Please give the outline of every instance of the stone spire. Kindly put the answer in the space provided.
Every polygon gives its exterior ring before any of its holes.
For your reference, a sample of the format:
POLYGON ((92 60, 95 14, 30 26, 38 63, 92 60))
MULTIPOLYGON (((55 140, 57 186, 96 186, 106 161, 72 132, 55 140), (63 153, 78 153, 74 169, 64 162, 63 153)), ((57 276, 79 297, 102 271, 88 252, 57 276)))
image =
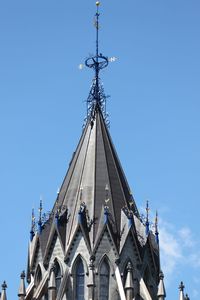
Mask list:
POLYGON ((166 295, 164 283, 164 275, 162 271, 161 271, 159 275, 160 281, 159 280, 158 291, 157 296, 158 300, 164 300, 166 297, 166 295))
POLYGON ((25 282, 24 283, 25 277, 25 273, 24 271, 22 272, 20 277, 21 277, 19 289, 18 294, 19 300, 24 300, 26 295, 25 282))
MULTIPOLYGON (((112 218, 113 229, 115 233, 120 233, 121 214, 121 208, 130 206, 130 189, 123 171, 101 111, 101 107, 97 106, 92 117, 88 121, 72 160, 68 171, 60 190, 58 202, 57 206, 62 207, 61 212, 62 216, 68 208, 71 214, 67 228, 67 244, 70 242, 77 224, 77 218, 80 207, 80 203, 84 207, 87 212, 87 216, 93 224, 90 231, 90 244, 94 245, 102 224, 100 219, 99 212, 105 207, 109 208, 109 213, 108 218, 112 218), (107 196, 105 200, 105 186, 107 196)), ((134 201, 131 202, 134 214, 138 215, 138 211, 134 201)))
POLYGON ((6 292, 7 286, 6 282, 4 281, 2 285, 2 291, 1 296, 1 300, 7 300, 6 292))

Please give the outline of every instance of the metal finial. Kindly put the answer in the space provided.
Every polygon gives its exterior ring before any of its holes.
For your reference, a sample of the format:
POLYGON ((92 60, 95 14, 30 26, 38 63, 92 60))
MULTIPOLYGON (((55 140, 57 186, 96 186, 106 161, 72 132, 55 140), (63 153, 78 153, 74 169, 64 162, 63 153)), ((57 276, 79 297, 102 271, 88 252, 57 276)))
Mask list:
POLYGON ((35 234, 35 217, 34 208, 32 209, 31 224, 30 239, 32 241, 35 234))
POLYGON ((41 217, 43 208, 43 203, 42 196, 40 196, 40 205, 38 211, 39 209, 39 217, 41 217))
POLYGON ((42 219, 42 215, 43 205, 42 197, 40 197, 40 201, 39 212, 39 221, 43 220, 42 219))
POLYGON ((190 300, 189 295, 188 297, 188 293, 187 295, 186 293, 185 300, 190 300))
POLYGON ((109 207, 108 206, 104 206, 104 224, 107 224, 108 222, 109 211, 109 207))
POLYGON ((127 271, 129 271, 129 272, 133 270, 133 268, 131 262, 128 262, 127 267, 127 271))
POLYGON ((40 197, 40 200, 39 213, 38 227, 39 235, 42 231, 42 216, 43 206, 42 197, 40 197))
POLYGON ((150 211, 149 206, 149 202, 147 199, 146 206, 146 224, 145 222, 146 228, 146 235, 150 234, 149 233, 149 209, 150 211))
POLYGON ((99 9, 100 3, 98 0, 96 3, 95 25, 96 31, 96 51, 95 55, 93 55, 86 59, 85 64, 88 67, 94 70, 95 74, 95 76, 87 101, 87 119, 91 117, 93 114, 95 108, 100 108, 103 114, 105 121, 107 116, 106 111, 106 99, 107 97, 105 96, 103 87, 100 81, 99 74, 100 70, 103 69, 108 66, 109 62, 109 61, 108 57, 104 56, 100 53, 99 52, 99 15, 100 17, 99 9))
POLYGON ((20 274, 21 279, 24 279, 25 277, 25 271, 22 271, 21 276, 20 274))
POLYGON ((80 189, 80 202, 82 202, 83 190, 83 186, 81 184, 80 189))
POLYGON ((109 196, 109 188, 108 184, 106 184, 105 189, 105 204, 106 204, 110 201, 109 196))
POLYGON ((162 271, 160 271, 159 276, 159 277, 162 281, 164 279, 164 275, 162 271))
POLYGON ((59 193, 56 200, 56 206, 55 221, 55 222, 58 227, 59 214, 60 216, 61 209, 59 205, 59 193))
POLYGON ((6 281, 4 281, 2 285, 2 290, 6 290, 7 286, 6 281))
POLYGON ((182 281, 181 282, 179 288, 180 291, 183 292, 185 287, 182 281))
POLYGON ((149 221, 149 209, 150 211, 149 206, 149 202, 147 199, 146 206, 146 220, 149 221))
POLYGON ((157 244, 159 244, 159 238, 158 223, 158 213, 156 210, 155 224, 155 235, 157 244))

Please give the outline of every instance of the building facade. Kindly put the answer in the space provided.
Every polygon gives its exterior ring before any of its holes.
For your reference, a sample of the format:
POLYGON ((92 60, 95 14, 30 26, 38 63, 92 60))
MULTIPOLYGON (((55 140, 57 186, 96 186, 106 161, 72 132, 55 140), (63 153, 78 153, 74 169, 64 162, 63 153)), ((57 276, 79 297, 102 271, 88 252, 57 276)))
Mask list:
MULTIPOLYGON (((28 253, 27 271, 21 273, 21 280, 18 294, 19 300, 145 300, 164 300, 166 295, 160 263, 159 248, 159 237, 156 217, 153 232, 150 228, 147 203, 145 219, 140 215, 121 165, 109 132, 106 111, 106 98, 100 81, 99 72, 108 65, 109 59, 98 52, 99 14, 97 1, 96 26, 97 41, 96 56, 86 59, 86 66, 95 70, 95 75, 88 99, 87 119, 79 142, 70 162, 69 167, 51 212, 44 220, 41 202, 40 209, 40 215, 37 224, 33 212, 28 253), (24 286, 27 279, 27 287, 24 286)), ((4 282, 2 289, 1 300, 6 300, 6 283, 4 282)), ((180 300, 188 299, 183 294, 183 283, 180 287, 180 300)))

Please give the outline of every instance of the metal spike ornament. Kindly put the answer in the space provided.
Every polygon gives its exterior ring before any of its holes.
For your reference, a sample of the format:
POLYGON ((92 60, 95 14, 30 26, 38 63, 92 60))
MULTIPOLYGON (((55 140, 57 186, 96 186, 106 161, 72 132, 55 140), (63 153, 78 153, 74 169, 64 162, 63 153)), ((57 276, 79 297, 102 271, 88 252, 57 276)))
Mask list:
POLYGON ((42 230, 42 209, 43 211, 42 197, 40 199, 40 206, 38 210, 39 210, 39 214, 38 227, 38 233, 41 234, 42 230))
POLYGON ((149 225, 150 227, 149 220, 149 209, 150 211, 149 207, 149 203, 147 200, 146 205, 146 225, 145 223, 146 227, 146 236, 148 236, 149 232, 149 225))
POLYGON ((158 223, 158 213, 156 210, 155 224, 155 235, 156 243, 159 244, 159 238, 158 223))
POLYGON ((96 8, 97 8, 95 16, 96 39, 96 54, 86 59, 85 64, 87 67, 93 69, 95 73, 95 77, 94 77, 89 95, 87 99, 87 119, 90 119, 93 115, 96 108, 100 109, 102 113, 107 125, 109 125, 109 123, 107 119, 108 116, 106 112, 106 103, 107 97, 104 92, 103 86, 100 79, 99 75, 100 71, 101 70, 107 67, 109 63, 109 61, 108 57, 104 56, 100 53, 99 52, 99 15, 100 17, 99 9, 100 3, 98 0, 96 3, 96 8))
POLYGON ((32 241, 35 234, 35 218, 34 207, 32 210, 31 226, 30 236, 30 240, 32 241))

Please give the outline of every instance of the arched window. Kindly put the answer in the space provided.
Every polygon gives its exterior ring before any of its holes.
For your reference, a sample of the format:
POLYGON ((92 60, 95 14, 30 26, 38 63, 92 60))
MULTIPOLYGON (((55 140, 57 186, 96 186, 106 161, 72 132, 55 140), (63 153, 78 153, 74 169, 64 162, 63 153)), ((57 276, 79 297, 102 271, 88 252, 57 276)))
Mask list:
POLYGON ((56 287, 56 291, 58 292, 61 282, 61 276, 62 278, 61 273, 61 269, 59 264, 56 260, 54 264, 55 270, 54 268, 55 277, 56 287))
POLYGON ((76 287, 75 292, 76 290, 75 299, 78 300, 83 300, 85 299, 84 294, 85 286, 85 275, 83 263, 81 259, 79 259, 76 266, 76 280, 75 278, 76 287))
POLYGON ((108 300, 109 298, 109 284, 110 270, 109 266, 106 260, 104 260, 101 265, 100 270, 100 300, 108 300))
POLYGON ((42 280, 42 276, 41 267, 38 265, 35 276, 35 286, 37 287, 41 281, 42 280))

